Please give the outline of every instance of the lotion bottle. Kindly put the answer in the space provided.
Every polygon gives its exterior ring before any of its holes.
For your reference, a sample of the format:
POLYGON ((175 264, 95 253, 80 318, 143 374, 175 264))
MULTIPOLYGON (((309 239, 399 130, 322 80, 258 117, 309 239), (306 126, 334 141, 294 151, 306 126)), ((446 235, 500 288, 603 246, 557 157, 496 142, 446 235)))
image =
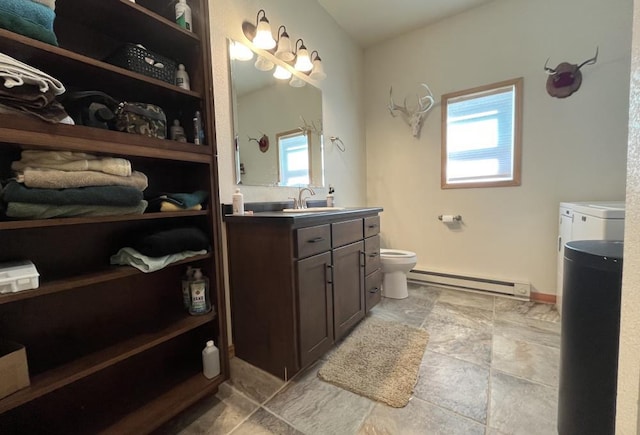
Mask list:
POLYGON ((215 345, 213 340, 208 340, 206 346, 202 351, 203 371, 204 376, 208 379, 212 379, 220 374, 220 368, 219 349, 215 345))
POLYGON ((192 16, 191 9, 185 0, 178 0, 175 6, 175 11, 176 23, 181 27, 189 31, 192 31, 192 16))
POLYGON ((189 287, 191 296, 190 300, 189 313, 192 315, 201 315, 211 311, 212 307, 210 302, 209 291, 209 282, 208 278, 204 276, 199 268, 196 268, 193 273, 193 278, 190 283, 189 287))
POLYGON ((241 193, 239 188, 238 187, 233 195, 232 206, 232 214, 237 215, 243 215, 245 211, 244 208, 243 194, 241 193))
POLYGON ((177 86, 186 90, 190 90, 190 81, 189 76, 183 64, 179 64, 177 69, 176 72, 176 84, 177 86))

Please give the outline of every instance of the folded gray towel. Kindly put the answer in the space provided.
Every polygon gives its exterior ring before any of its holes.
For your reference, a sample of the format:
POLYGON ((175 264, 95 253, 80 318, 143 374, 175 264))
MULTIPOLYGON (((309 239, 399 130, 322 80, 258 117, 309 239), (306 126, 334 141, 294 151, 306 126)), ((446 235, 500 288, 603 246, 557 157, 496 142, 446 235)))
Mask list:
POLYGON ((126 186, 98 186, 63 189, 49 189, 29 188, 15 181, 10 181, 2 192, 2 199, 8 203, 12 202, 60 205, 98 205, 121 206, 137 206, 143 198, 142 192, 134 187, 126 186))
POLYGON ((18 181, 23 183, 28 187, 52 189, 57 189, 94 186, 116 185, 131 186, 142 191, 148 187, 148 180, 145 174, 133 170, 131 176, 126 177, 90 171, 83 171, 69 172, 50 169, 26 169, 23 173, 19 173, 17 177, 18 181))
POLYGON ((143 200, 138 205, 130 207, 109 206, 95 205, 62 205, 36 204, 13 202, 7 203, 6 216, 19 219, 42 219, 66 217, 85 217, 114 216, 134 214, 142 214, 147 206, 147 202, 143 200))

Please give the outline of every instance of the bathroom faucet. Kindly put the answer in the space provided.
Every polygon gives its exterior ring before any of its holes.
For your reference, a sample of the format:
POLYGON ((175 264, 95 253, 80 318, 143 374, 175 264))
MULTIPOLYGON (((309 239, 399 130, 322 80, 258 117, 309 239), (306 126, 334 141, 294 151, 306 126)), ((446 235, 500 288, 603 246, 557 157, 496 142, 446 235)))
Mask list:
POLYGON ((298 201, 298 207, 299 209, 303 209, 307 208, 306 203, 306 199, 308 198, 303 198, 302 195, 304 191, 308 191, 311 195, 315 195, 315 192, 311 189, 306 187, 299 190, 298 201))

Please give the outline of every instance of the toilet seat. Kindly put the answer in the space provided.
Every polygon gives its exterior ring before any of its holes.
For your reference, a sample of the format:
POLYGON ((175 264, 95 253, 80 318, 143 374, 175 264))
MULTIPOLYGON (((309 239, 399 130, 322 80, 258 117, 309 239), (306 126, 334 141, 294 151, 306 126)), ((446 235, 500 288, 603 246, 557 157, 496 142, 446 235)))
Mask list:
POLYGON ((380 249, 380 253, 381 257, 398 258, 402 258, 415 257, 416 254, 414 252, 402 250, 392 249, 380 249))

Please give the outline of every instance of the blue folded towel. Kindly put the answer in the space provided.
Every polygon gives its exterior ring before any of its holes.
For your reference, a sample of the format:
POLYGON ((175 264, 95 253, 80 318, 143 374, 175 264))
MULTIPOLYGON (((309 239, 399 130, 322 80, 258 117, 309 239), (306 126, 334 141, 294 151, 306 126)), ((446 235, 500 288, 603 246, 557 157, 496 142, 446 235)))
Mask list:
POLYGON ((34 24, 44 27, 46 30, 53 31, 53 25, 55 17, 55 12, 48 7, 42 4, 28 0, 0 0, 0 14, 3 15, 8 14, 18 16, 34 24))

